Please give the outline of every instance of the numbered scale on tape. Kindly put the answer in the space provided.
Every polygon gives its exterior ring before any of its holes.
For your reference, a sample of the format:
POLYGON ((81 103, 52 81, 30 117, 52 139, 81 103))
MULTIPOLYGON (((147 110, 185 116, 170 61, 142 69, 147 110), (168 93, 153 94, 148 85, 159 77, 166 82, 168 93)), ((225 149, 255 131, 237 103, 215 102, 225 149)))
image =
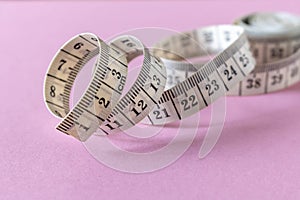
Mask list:
POLYGON ((166 78, 166 70, 159 58, 154 57, 144 45, 136 38, 132 36, 121 36, 111 41, 108 45, 95 35, 90 33, 85 33, 76 36, 67 42, 57 53, 50 64, 47 74, 45 78, 44 91, 45 102, 51 113, 60 118, 63 118, 57 127, 59 131, 69 134, 82 141, 87 140, 95 131, 100 129, 106 134, 129 128, 143 119, 155 105, 157 100, 154 96, 161 96, 165 86, 166 78), (92 79, 85 92, 75 106, 70 110, 69 106, 71 89, 76 77, 80 70, 90 59, 97 55, 97 59, 92 79), (142 68, 136 81, 130 90, 120 99, 125 84, 127 72, 127 63, 140 55, 144 56, 142 68))
POLYGON ((107 44, 94 34, 84 33, 76 36, 69 40, 57 53, 50 64, 45 78, 44 89, 44 96, 46 104, 50 112, 63 120, 58 124, 57 129, 82 141, 87 140, 96 130, 104 135, 128 129, 142 120, 150 124, 163 124, 188 117, 204 108, 226 94, 237 95, 250 95, 267 93, 283 89, 300 81, 300 17, 285 13, 255 13, 237 20, 234 25, 226 25, 212 26, 172 36, 161 41, 156 44, 153 51, 149 51, 136 37, 126 35, 116 38, 107 44), (92 78, 86 90, 74 107, 70 110, 70 93, 76 77, 82 68, 91 58, 96 56, 97 58, 92 78), (143 63, 139 74, 133 85, 125 95, 121 98, 127 75, 129 61, 139 56, 143 56, 143 63), (207 54, 213 57, 208 62, 195 64, 190 60, 196 58, 207 58, 207 54))
POLYGON ((84 33, 74 37, 65 44, 57 53, 50 64, 48 71, 45 78, 44 91, 45 102, 51 113, 58 117, 63 119, 56 128, 60 131, 73 136, 80 140, 86 140, 96 129, 99 123, 101 124, 106 118, 116 103, 122 91, 122 79, 126 79, 127 71, 127 61, 124 54, 117 50, 109 47, 100 39, 96 35, 89 33, 84 33), (80 70, 90 59, 97 55, 96 67, 92 78, 87 89, 81 98, 71 111, 69 107, 71 89, 77 75, 80 70), (121 80, 112 72, 117 72, 121 73, 121 80), (106 84, 109 80, 110 84, 106 84))
POLYGON ((160 58, 154 56, 150 53, 149 49, 144 46, 137 38, 131 36, 126 39, 125 41, 123 36, 122 40, 118 40, 118 43, 112 41, 110 44, 112 47, 116 47, 119 51, 127 53, 129 51, 125 49, 129 44, 129 47, 134 47, 137 51, 132 55, 128 61, 129 62, 134 58, 142 54, 143 54, 144 58, 141 70, 140 71, 136 80, 128 92, 121 99, 109 115, 106 120, 99 128, 97 131, 97 134, 103 133, 107 135, 113 133, 115 133, 126 130, 133 126, 145 118, 158 102, 159 97, 161 96, 164 90, 166 82, 166 70, 160 58), (121 45, 126 41, 127 46, 121 45))
POLYGON ((300 17, 286 13, 255 13, 244 17, 236 21, 236 24, 242 26, 245 30, 251 45, 251 49, 256 60, 257 64, 254 71, 244 80, 238 85, 239 89, 230 92, 230 94, 249 95, 262 94, 277 91, 288 87, 300 81, 300 51, 297 50, 300 48, 300 17))
MULTIPOLYGON (((300 81, 300 17, 286 13, 253 13, 238 20, 234 23, 244 28, 250 43, 250 48, 256 61, 255 69, 244 79, 238 84, 227 92, 228 95, 253 95, 264 94, 280 90, 288 87, 300 81)), ((167 72, 167 88, 170 88, 186 79, 192 74, 196 72, 204 64, 200 64, 189 65, 185 63, 168 60, 165 61, 167 72)), ((184 47, 188 37, 183 37, 177 40, 182 42, 177 42, 173 43, 172 39, 163 45, 170 46, 180 45, 182 51, 188 56, 192 53, 196 53, 200 50, 195 49, 195 52, 190 52, 192 48, 188 46, 184 47)), ((204 47, 208 52, 216 46, 206 45, 210 43, 217 46, 213 41, 217 41, 213 37, 212 31, 206 31, 203 35, 201 41, 204 41, 204 47)), ((241 56, 238 60, 245 63, 253 62, 246 57, 242 58, 241 56)), ((176 60, 181 58, 178 56, 166 55, 169 59, 176 60)), ((235 70, 227 70, 232 72, 231 74, 235 74, 235 70)), ((230 74, 226 72, 229 80, 231 78, 230 74)), ((224 33, 224 35, 229 35, 229 33, 224 33)))
POLYGON ((158 43, 155 47, 154 54, 162 58, 163 62, 166 66, 167 70, 167 90, 163 93, 156 106, 148 115, 149 123, 154 124, 162 124, 182 119, 191 115, 206 107, 232 89, 250 73, 254 69, 255 61, 249 48, 249 44, 245 34, 244 29, 238 26, 230 25, 221 25, 208 27, 172 36, 158 43), (188 58, 203 57, 209 55, 215 55, 210 61, 203 65, 199 65, 188 62, 188 58))

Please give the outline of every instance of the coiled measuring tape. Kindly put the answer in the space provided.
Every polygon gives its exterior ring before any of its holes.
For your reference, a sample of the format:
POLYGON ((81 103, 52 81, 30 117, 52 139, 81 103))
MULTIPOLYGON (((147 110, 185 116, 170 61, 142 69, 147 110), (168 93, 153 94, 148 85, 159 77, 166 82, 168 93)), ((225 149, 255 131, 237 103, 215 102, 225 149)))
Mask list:
POLYGON ((105 127, 111 129, 117 129, 124 126, 129 127, 143 119, 153 107, 156 103, 152 97, 156 95, 160 96, 164 89, 166 77, 164 76, 165 72, 165 68, 159 58, 152 56, 148 49, 138 40, 131 36, 122 36, 115 39, 108 45, 95 35, 90 33, 85 33, 76 36, 67 42, 57 53, 50 64, 48 71, 45 78, 44 91, 44 95, 46 104, 51 113, 58 117, 63 119, 57 127, 58 130, 74 137, 82 141, 86 140, 100 127, 106 134, 105 127), (82 67, 95 55, 97 55, 96 67, 91 82, 82 97, 72 110, 69 109, 70 92, 76 76, 82 67), (143 53, 144 57, 143 65, 137 80, 129 91, 119 100, 126 80, 127 70, 127 63, 143 53), (129 109, 133 114, 131 115, 124 112, 129 109), (123 124, 122 121, 125 118, 129 123, 123 124))
POLYGON ((239 91, 231 94, 245 95, 262 94, 277 91, 288 87, 300 81, 300 51, 297 50, 300 48, 300 17, 286 13, 255 13, 244 17, 236 21, 236 24, 242 26, 245 30, 251 45, 251 49, 256 60, 257 64, 254 71, 243 81, 239 85, 239 91))
POLYGON ((143 44, 132 36, 122 36, 113 40, 107 45, 95 35, 87 33, 76 36, 66 43, 58 52, 50 64, 45 80, 44 90, 46 103, 50 111, 58 117, 63 118, 62 122, 57 126, 58 130, 73 136, 82 141, 86 140, 98 128, 106 134, 108 134, 129 128, 145 118, 152 124, 164 124, 176 120, 180 120, 193 114, 204 108, 225 94, 248 75, 254 69, 255 61, 250 51, 248 42, 243 28, 232 25, 223 25, 204 28, 171 37, 158 44, 152 54, 164 58, 163 62, 157 57, 153 56, 143 44), (98 55, 95 71, 92 79, 85 93, 72 110, 69 109, 69 101, 71 88, 77 74, 86 62, 94 55, 98 55), (127 65, 134 57, 144 54, 143 66, 136 82, 127 94, 119 101, 126 79, 127 65), (166 71, 164 65, 171 66, 177 70, 185 69, 186 79, 164 92, 167 77, 171 76, 166 71), (190 74, 188 68, 195 68, 193 64, 169 60, 206 56, 208 54, 217 54, 214 58, 190 74))
MULTIPOLYGON (((255 13, 238 19, 238 20, 234 23, 244 28, 250 43, 250 48, 254 56, 257 63, 254 70, 243 80, 233 88, 228 91, 227 95, 240 95, 238 96, 264 94, 280 90, 288 87, 300 81, 300 51, 297 50, 300 48, 300 17, 286 13, 255 13)), ((201 67, 201 64, 196 64, 193 66, 186 64, 168 61, 165 62, 168 76, 167 87, 169 88, 182 81, 197 70, 195 67, 201 67)), ((214 34, 209 31, 205 37, 204 42, 214 40, 211 35, 214 34)), ((185 45, 181 45, 178 49, 189 51, 189 47, 185 48, 185 45)))

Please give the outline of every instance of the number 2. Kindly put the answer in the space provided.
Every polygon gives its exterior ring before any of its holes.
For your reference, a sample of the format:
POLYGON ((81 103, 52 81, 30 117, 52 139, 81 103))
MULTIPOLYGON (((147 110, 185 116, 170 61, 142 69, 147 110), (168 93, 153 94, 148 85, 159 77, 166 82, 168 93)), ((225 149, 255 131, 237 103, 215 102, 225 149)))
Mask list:
POLYGON ((99 98, 98 96, 95 96, 95 99, 97 99, 99 104, 102 105, 102 103, 104 107, 107 108, 110 102, 111 101, 108 101, 104 98, 103 97, 99 98))

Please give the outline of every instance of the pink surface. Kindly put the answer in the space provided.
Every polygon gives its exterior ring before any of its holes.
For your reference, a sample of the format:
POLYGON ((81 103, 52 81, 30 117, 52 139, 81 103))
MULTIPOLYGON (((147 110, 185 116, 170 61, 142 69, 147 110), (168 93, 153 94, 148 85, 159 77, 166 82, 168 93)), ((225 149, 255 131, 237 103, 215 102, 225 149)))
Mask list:
POLYGON ((73 139, 57 132, 53 127, 59 122, 49 114, 43 102, 42 90, 44 74, 51 59, 58 48, 73 35, 87 31, 96 33, 104 39, 110 36, 129 29, 153 26, 170 28, 177 30, 187 30, 206 25, 232 22, 236 18, 253 11, 282 10, 300 14, 299 0, 289 1, 216 1, 182 2, 35 2, 0 2, 0 13, 1 35, 0 41, 1 67, 0 79, 1 91, 1 105, 0 116, 2 136, 0 143, 0 199, 211 199, 233 200, 238 199, 300 199, 300 137, 299 108, 300 85, 272 94, 253 97, 228 97, 225 127, 219 141, 209 156, 202 160, 198 160, 197 154, 204 135, 199 134, 189 149, 177 162, 166 168, 153 173, 136 175, 119 172, 102 165, 92 157, 80 143, 73 139))

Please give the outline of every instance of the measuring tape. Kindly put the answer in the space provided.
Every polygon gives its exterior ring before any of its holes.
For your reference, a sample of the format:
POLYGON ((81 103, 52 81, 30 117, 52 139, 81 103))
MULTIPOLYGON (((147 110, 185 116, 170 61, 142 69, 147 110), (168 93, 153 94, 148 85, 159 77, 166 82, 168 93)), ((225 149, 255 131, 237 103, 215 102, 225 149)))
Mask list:
MULTIPOLYGON (((257 63, 254 70, 243 80, 227 93, 229 95, 240 95, 238 96, 264 94, 280 90, 288 87, 300 81, 300 51, 297 50, 300 48, 300 17, 286 13, 255 13, 237 20, 235 23, 245 29, 253 54, 257 63)), ((172 87, 179 82, 185 80, 188 76, 196 71, 195 67, 200 67, 204 64, 196 64, 192 65, 168 61, 165 62, 168 76, 167 84, 167 88, 172 87)), ((179 48, 183 51, 189 51, 189 47, 185 48, 182 44, 179 48)), ((188 52, 186 56, 193 55, 195 52, 188 52)), ((172 60, 177 59, 175 56, 172 60)), ((205 36, 210 40, 209 36, 205 36)))
POLYGON ((235 87, 241 81, 254 69, 255 62, 249 49, 249 45, 243 28, 231 25, 221 25, 208 27, 172 36, 156 44, 154 54, 162 58, 167 70, 167 86, 169 89, 164 92, 154 110, 149 113, 148 117, 151 124, 163 124, 185 118, 193 114, 206 107, 235 87), (217 54, 214 58, 205 64, 198 66, 188 62, 184 62, 181 60, 196 57, 204 57, 209 54, 217 54))
POLYGON ((107 45, 99 38, 93 34, 87 33, 76 36, 70 40, 60 49, 51 62, 45 80, 44 92, 46 104, 51 112, 62 120, 57 129, 82 141, 86 140, 97 130, 101 130, 105 135, 127 129, 144 119, 144 122, 154 124, 163 124, 188 117, 204 108, 225 94, 241 81, 254 69, 255 61, 250 51, 248 42, 243 28, 235 25, 222 25, 220 26, 213 26, 173 36, 156 45, 152 54, 137 38, 130 36, 122 36, 115 39, 107 45), (92 79, 86 91, 76 105, 70 111, 69 106, 70 91, 76 76, 80 70, 92 57, 98 55, 92 79), (127 93, 119 100, 125 83, 127 71, 127 63, 136 57, 144 54, 143 66, 136 81, 127 93), (172 59, 181 60, 185 58, 206 56, 209 54, 218 54, 203 66, 197 68, 190 74, 189 68, 196 68, 193 64, 169 60, 172 59), (186 79, 165 91, 166 79, 170 80, 170 73, 166 71, 165 65, 170 66, 176 71, 184 71, 186 79))
POLYGON ((166 80, 165 73, 165 68, 159 58, 152 56, 148 49, 138 40, 134 37, 130 36, 122 36, 115 39, 108 45, 95 35, 90 33, 84 33, 74 37, 65 44, 57 53, 50 64, 48 71, 45 78, 44 91, 44 96, 46 104, 51 113, 63 120, 58 124, 57 129, 82 141, 87 140, 98 128, 102 123, 101 129, 108 134, 105 128, 116 129, 122 127, 122 120, 125 118, 132 123, 125 126, 130 127, 144 118, 156 103, 152 98, 155 94, 160 96, 164 89, 166 80), (95 68, 91 82, 82 97, 72 110, 69 109, 70 94, 72 86, 77 75, 80 70, 90 59, 98 55, 95 68), (138 78, 131 89, 119 101, 126 80, 127 70, 127 63, 136 57, 144 54, 143 65, 138 78), (135 114, 127 116, 126 109, 129 109, 135 114), (139 111, 141 108, 144 112, 139 111))
MULTIPOLYGON (((58 52, 50 64, 45 81, 44 91, 46 103, 50 111, 58 117, 63 118, 62 122, 57 126, 58 130, 84 141, 98 129, 107 134, 128 129, 145 118, 152 124, 162 124, 185 118, 197 112, 215 101, 247 76, 254 67, 254 63, 243 28, 231 25, 224 25, 200 29, 167 39, 161 43, 162 47, 156 46, 154 54, 164 58, 164 62, 152 55, 142 43, 132 36, 122 36, 113 40, 107 45, 95 35, 87 33, 76 36, 66 43, 58 52), (194 67, 192 64, 172 61, 166 58, 185 58, 206 56, 207 52, 220 53, 210 61, 184 80, 168 90, 164 91, 167 79, 165 65, 172 64, 173 69, 179 69, 183 65, 189 64, 190 69, 194 67), (96 66, 92 79, 85 93, 70 112, 69 105, 70 92, 76 76, 85 63, 97 54, 98 56, 96 66), (126 80, 127 68, 127 63, 140 54, 144 54, 144 62, 138 78, 126 95, 119 100, 126 80), (183 44, 190 51, 180 51, 183 44), (205 50, 201 49, 200 43, 204 45, 205 50)), ((185 74, 190 73, 185 70, 185 74)))
POLYGON ((252 51, 257 63, 254 71, 243 81, 239 85, 238 93, 233 91, 232 94, 245 95, 263 94, 280 90, 288 87, 300 81, 300 51, 297 50, 300 48, 300 17, 286 13, 257 13, 243 17, 235 22, 244 28, 245 28, 248 38, 250 42, 252 51))
POLYGON ((138 39, 132 36, 121 36, 107 44, 95 35, 88 33, 81 34, 71 39, 57 52, 50 65, 45 80, 44 91, 46 104, 52 114, 63 119, 56 128, 60 131, 73 136, 80 140, 84 141, 98 129, 107 134, 126 130, 142 120, 147 123, 156 124, 163 124, 188 117, 204 108, 225 94, 236 95, 249 95, 262 94, 277 91, 290 86, 300 81, 300 17, 285 13, 256 13, 244 17, 236 21, 234 25, 224 25, 208 27, 172 36, 156 44, 152 53, 138 39), (73 83, 80 70, 93 56, 97 56, 94 73, 91 82, 80 100, 72 109, 69 108, 70 94, 73 83), (130 90, 121 98, 126 79, 128 62, 140 55, 144 56, 143 66, 137 79, 130 90), (206 64, 192 64, 188 59, 196 57, 204 57, 208 55, 216 55, 206 64))
POLYGON ((46 104, 51 113, 58 117, 63 119, 56 128, 60 131, 73 136, 80 140, 86 140, 94 132, 98 125, 104 121, 117 101, 111 101, 113 98, 117 100, 124 84, 119 80, 126 79, 127 71, 127 61, 119 51, 114 51, 105 43, 94 34, 86 33, 74 37, 69 41, 57 52, 50 65, 45 78, 44 91, 44 96, 46 104), (97 54, 96 66, 93 77, 86 91, 83 96, 70 112, 69 106, 71 89, 77 74, 83 66, 97 54), (122 77, 119 79, 111 73, 107 72, 109 68, 117 72, 122 72, 122 77), (105 82, 105 78, 110 78, 110 86, 105 82), (116 92, 115 89, 120 85, 120 91, 116 92), (98 106, 93 106, 97 104, 98 106))

